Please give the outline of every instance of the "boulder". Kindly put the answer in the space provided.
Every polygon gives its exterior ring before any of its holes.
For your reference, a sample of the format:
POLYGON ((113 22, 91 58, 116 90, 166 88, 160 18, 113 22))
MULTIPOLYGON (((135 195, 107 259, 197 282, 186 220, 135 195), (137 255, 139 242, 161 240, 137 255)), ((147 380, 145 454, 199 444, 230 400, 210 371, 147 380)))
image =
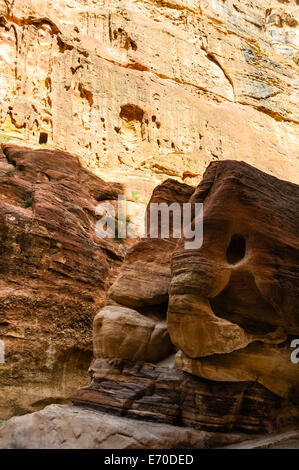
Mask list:
POLYGON ((93 323, 93 352, 94 358, 121 358, 133 361, 158 362, 171 354, 173 347, 169 337, 166 321, 162 321, 158 322, 139 313, 135 310, 120 306, 107 306, 99 312, 96 316, 93 323))
POLYGON ((204 239, 201 249, 187 250, 183 236, 172 257, 172 274, 168 313, 168 327, 172 342, 186 357, 177 361, 184 370, 212 380, 257 380, 274 392, 299 404, 298 365, 291 363, 291 339, 299 335, 299 282, 297 266, 299 261, 298 216, 299 186, 277 179, 241 162, 226 161, 210 164, 201 183, 193 194, 191 201, 204 204, 204 239))
MULTIPOLYGON (((13 417, 0 431, 0 449, 132 449, 189 449, 228 445, 246 439, 246 435, 239 433, 227 433, 223 435, 211 432, 197 431, 191 428, 155 423, 143 422, 127 418, 120 418, 109 414, 80 407, 52 405, 40 411, 20 417, 13 417)), ((123 463, 128 463, 127 456, 123 463)))

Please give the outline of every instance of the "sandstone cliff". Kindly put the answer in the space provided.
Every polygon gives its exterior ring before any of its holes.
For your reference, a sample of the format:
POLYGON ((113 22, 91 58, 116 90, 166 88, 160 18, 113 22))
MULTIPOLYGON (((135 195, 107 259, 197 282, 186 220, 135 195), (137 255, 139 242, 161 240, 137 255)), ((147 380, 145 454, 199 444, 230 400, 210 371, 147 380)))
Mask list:
POLYGON ((292 425, 292 435, 298 438, 299 409, 298 365, 291 362, 291 339, 299 335, 297 258, 298 254, 298 186, 272 177, 244 163, 225 161, 210 164, 200 185, 196 188, 169 179, 155 189, 150 202, 204 202, 204 241, 200 248, 186 250, 183 236, 177 244, 172 236, 167 240, 162 237, 141 239, 129 250, 116 280, 108 292, 107 305, 95 316, 93 324, 93 360, 89 369, 91 379, 88 384, 78 389, 73 399, 74 407, 53 405, 33 414, 9 420, 0 432, 0 448, 120 448, 199 448, 216 447, 247 440, 252 433, 268 434, 292 425))
POLYGON ((299 386, 298 365, 291 362, 291 340, 299 335, 298 298, 298 185, 276 179, 242 162, 224 161, 210 164, 201 183, 195 190, 187 185, 168 180, 155 189, 150 202, 157 201, 169 204, 188 200, 192 203, 204 203, 203 218, 203 245, 199 248, 186 248, 184 235, 177 244, 172 238, 144 238, 128 252, 118 277, 108 293, 107 306, 95 317, 93 326, 94 358, 90 368, 92 379, 90 384, 80 389, 75 395, 75 403, 134 418, 192 427, 198 430, 261 432, 272 430, 299 415, 299 386), (173 354, 178 350, 174 364, 173 354))
POLYGON ((136 182, 135 174, 152 188, 159 179, 169 175, 193 184, 199 181, 209 161, 228 159, 244 160, 269 173, 298 182, 296 159, 296 146, 298 115, 298 41, 296 37, 299 5, 296 0, 249 1, 245 0, 103 0, 99 1, 87 0, 0 0, 0 54, 1 90, 0 129, 7 134, 35 143, 47 144, 79 155, 85 166, 100 173, 112 172, 115 179, 136 182))
POLYGON ((0 366, 0 419, 38 409, 51 402, 60 403, 69 399, 79 385, 83 385, 92 355, 91 331, 93 318, 105 301, 105 293, 117 271, 123 256, 123 246, 117 243, 101 240, 95 234, 95 208, 100 200, 114 200, 122 190, 116 183, 108 184, 83 169, 76 158, 66 153, 22 148, 6 145, 0 156, 0 337, 5 345, 5 363, 0 366))
POLYGON ((298 141, 298 0, 24 0, 0 0, 0 141, 12 140, 40 150, 5 145, 0 155, 0 338, 5 340, 6 362, 0 370, 0 419, 38 409, 49 403, 63 403, 83 384, 91 357, 92 318, 94 357, 90 367, 91 381, 75 393, 75 407, 53 407, 10 422, 0 435, 0 446, 30 446, 30 437, 37 424, 36 446, 140 447, 135 427, 141 432, 145 445, 210 447, 225 438, 228 443, 242 439, 240 432, 267 432, 298 419, 298 366, 289 363, 290 340, 298 335, 298 279, 295 266, 298 250, 297 213, 298 197, 298 141), (131 211, 148 202, 199 201, 206 202, 207 246, 189 254, 173 239, 142 240, 128 252, 105 306, 106 293, 119 272, 126 245, 95 238, 95 207, 99 201, 113 201, 123 192, 130 196, 131 211), (81 437, 88 428, 92 434, 91 441, 81 437), (92 407, 98 411, 84 411, 80 405, 92 407), (208 164, 213 163, 196 189, 208 164), (60 437, 59 425, 69 440, 60 437), (121 420, 106 413, 125 415, 121 420), (22 431, 16 441, 15 426, 22 431), (227 214, 220 213, 225 202, 227 214))

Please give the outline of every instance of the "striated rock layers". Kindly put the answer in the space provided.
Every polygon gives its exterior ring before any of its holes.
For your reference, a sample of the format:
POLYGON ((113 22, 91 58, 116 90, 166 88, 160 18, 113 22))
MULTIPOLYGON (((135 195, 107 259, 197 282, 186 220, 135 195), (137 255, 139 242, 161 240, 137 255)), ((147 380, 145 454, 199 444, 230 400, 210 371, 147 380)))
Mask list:
POLYGON ((183 236, 172 257, 172 274, 168 313, 168 328, 172 341, 187 357, 180 356, 179 364, 185 370, 213 380, 248 380, 257 381, 275 393, 289 399, 299 406, 299 367, 291 362, 291 340, 299 335, 299 286, 298 267, 299 259, 298 218, 299 187, 265 174, 244 163, 228 161, 210 164, 202 181, 191 198, 192 202, 204 202, 203 246, 197 250, 186 250, 183 236))
POLYGON ((75 157, 61 151, 35 150, 8 145, 3 146, 0 158, 0 338, 5 343, 5 363, 0 365, 0 420, 13 415, 35 410, 53 402, 60 403, 69 398, 84 381, 84 376, 91 359, 91 326, 94 315, 104 304, 106 291, 114 277, 123 258, 123 246, 114 242, 97 239, 95 232, 95 208, 99 201, 116 199, 122 191, 121 185, 106 183, 83 168, 75 157))
MULTIPOLYGON (((77 390, 73 400, 74 406, 51 406, 27 416, 12 418, 0 431, 0 448, 192 448, 221 447, 248 439, 248 433, 268 433, 299 422, 298 383, 298 364, 292 364, 290 342, 298 333, 298 279, 296 270, 298 251, 297 216, 298 186, 279 180, 241 162, 226 161, 210 164, 201 183, 196 189, 176 181, 168 180, 155 189, 151 200, 169 205, 176 201, 180 206, 187 201, 204 203, 204 241, 200 249, 187 250, 182 237, 178 243, 172 230, 169 239, 145 237, 130 248, 117 278, 108 293, 106 305, 95 317, 93 333, 94 357, 89 369, 91 381, 77 390)), ((17 151, 6 147, 4 152, 18 155, 17 151)), ((43 154, 30 151, 29 156, 43 154)), ((69 367, 75 361, 69 357, 69 367)))
POLYGON ((102 412, 64 405, 51 405, 40 411, 25 416, 12 418, 0 432, 0 449, 123 449, 189 449, 217 447, 222 447, 229 443, 236 443, 246 439, 246 435, 239 433, 218 433, 199 431, 189 428, 156 423, 149 423, 126 418, 121 418, 102 412))
POLYGON ((200 185, 195 189, 177 182, 167 181, 155 190, 153 199, 169 203, 176 201, 204 202, 204 240, 200 249, 186 249, 183 236, 177 245, 174 239, 144 238, 129 251, 119 275, 109 292, 107 305, 96 317, 94 323, 94 359, 90 368, 92 382, 76 392, 74 403, 132 418, 190 427, 200 430, 221 431, 265 432, 299 417, 299 382, 298 365, 291 362, 291 340, 299 334, 298 299, 298 186, 275 178, 241 162, 227 161, 210 164, 200 185))
POLYGON ((242 160, 278 177, 298 182, 297 146, 298 124, 298 1, 294 0, 212 0, 96 0, 0 0, 0 101, 0 131, 36 144, 50 145, 79 155, 84 165, 94 171, 107 172, 121 180, 131 180, 136 184, 136 175, 151 186, 167 174, 191 184, 199 181, 209 161, 229 159, 242 160))

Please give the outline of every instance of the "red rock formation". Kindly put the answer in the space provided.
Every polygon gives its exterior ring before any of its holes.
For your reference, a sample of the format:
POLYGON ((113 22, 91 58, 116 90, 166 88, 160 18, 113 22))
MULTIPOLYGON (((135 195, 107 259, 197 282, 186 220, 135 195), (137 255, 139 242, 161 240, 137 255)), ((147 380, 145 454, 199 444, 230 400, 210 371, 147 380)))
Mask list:
MULTIPOLYGON (((155 305, 160 305, 168 302, 168 294, 171 275, 170 263, 172 254, 177 244, 177 239, 173 238, 171 231, 169 238, 161 238, 161 234, 156 238, 149 238, 150 228, 150 214, 149 210, 150 204, 163 204, 171 205, 174 201, 181 205, 188 202, 194 191, 194 187, 168 179, 154 190, 147 209, 147 236, 129 250, 122 266, 121 272, 109 292, 109 298, 113 301, 129 307, 138 309, 155 305)), ((170 221, 170 230, 172 229, 172 218, 170 221)))
POLYGON ((50 402, 60 402, 69 398, 75 389, 84 382, 84 375, 91 358, 91 326, 94 315, 104 303, 106 291, 115 275, 122 258, 121 246, 113 242, 97 239, 95 232, 95 208, 99 201, 115 199, 122 190, 118 184, 108 184, 83 169, 76 158, 64 152, 28 149, 4 144, 0 161, 0 338, 5 344, 5 364, 0 367, 0 382, 2 390, 0 401, 0 417, 4 418, 12 414, 37 409, 50 402))
POLYGON ((108 299, 108 305, 95 317, 93 330, 94 344, 94 358, 111 358, 116 357, 134 361, 141 360, 151 362, 156 362, 163 359, 173 352, 173 347, 169 338, 166 322, 166 315, 169 285, 171 277, 170 263, 172 254, 176 246, 177 240, 170 231, 170 238, 161 238, 161 232, 157 238, 150 238, 150 207, 152 203, 162 203, 168 205, 175 201, 181 206, 188 201, 194 190, 193 187, 172 180, 168 180, 155 189, 147 209, 148 229, 147 237, 145 237, 132 247, 128 252, 119 275, 109 292, 108 299))
POLYGON ((255 0, 251 1, 241 0, 100 0, 0 0, 0 60, 1 86, 0 131, 36 145, 48 145, 80 155, 87 168, 119 178, 126 183, 144 182, 152 188, 169 176, 193 184, 198 184, 208 163, 217 160, 233 159, 246 161, 262 170, 298 183, 297 141, 298 137, 298 46, 297 42, 298 12, 297 0, 255 0))
POLYGON ((242 162, 228 161, 210 164, 201 182, 190 201, 204 203, 204 245, 198 250, 185 250, 183 237, 179 243, 172 259, 172 275, 168 315, 168 328, 173 343, 186 354, 185 360, 180 359, 180 366, 191 373, 215 380, 257 380, 274 392, 299 404, 299 381, 298 366, 291 362, 291 338, 299 334, 299 282, 297 269, 298 263, 298 210, 299 190, 298 186, 272 177, 242 162))
MULTIPOLYGON (((140 429, 140 437, 145 446, 152 447, 157 440, 148 441, 147 432, 160 436, 165 446, 184 445, 187 431, 194 446, 201 447, 214 446, 226 436, 227 444, 242 438, 238 433, 269 432, 283 425, 298 422, 298 365, 291 363, 290 341, 298 332, 298 281, 295 262, 298 248, 297 215, 298 187, 265 174, 244 163, 226 161, 211 165, 197 189, 168 181, 157 188, 151 200, 157 202, 204 202, 204 243, 200 249, 186 250, 183 237, 176 245, 175 239, 143 239, 130 250, 119 275, 109 293, 107 304, 94 318, 94 359, 90 365, 91 382, 76 392, 74 399, 75 407, 50 407, 39 413, 9 422, 0 433, 0 446, 18 445, 13 430, 21 425, 23 443, 28 446, 28 437, 36 420, 43 430, 37 441, 57 446, 57 426, 65 427, 66 420, 71 429, 85 426, 87 418, 97 424, 101 416, 101 435, 105 443, 110 429, 115 434, 115 419, 107 414, 118 415, 119 429, 127 429, 125 444, 118 435, 114 446, 140 447, 133 429, 140 429), (53 440, 47 439, 49 415, 58 419, 50 427, 53 440), (219 438, 206 434, 217 431, 219 438), (165 317, 168 304, 168 326, 165 317), (92 408, 89 412, 81 406, 92 408), (165 439, 165 432, 171 436, 165 439)), ((7 190, 7 197, 23 198, 33 193, 33 216, 36 212, 35 196, 45 184, 51 187, 50 196, 60 209, 58 196, 67 204, 62 188, 69 188, 67 177, 38 183, 20 179, 17 172, 11 191, 7 190)), ((76 223, 83 224, 89 245, 102 251, 113 244, 93 239, 86 219, 79 217, 69 227, 64 256, 66 260, 72 244, 78 235, 76 223)), ((75 298, 81 285, 72 266, 72 284, 68 285, 67 271, 55 269, 66 277, 65 282, 75 298)), ((27 266, 33 288, 37 277, 41 285, 52 275, 36 268, 32 271, 27 266)), ((44 322, 43 339, 55 334, 56 345, 63 349, 57 328, 44 322)), ((16 150, 7 148, 5 152, 20 173, 26 158, 18 163, 16 150)), ((38 164, 38 171, 31 167, 25 174, 40 178, 49 173, 38 164)), ((68 309, 65 316, 59 317, 65 332, 70 328, 68 309)), ((89 294, 102 296, 100 280, 96 291, 86 285, 89 294)), ((98 426, 91 440, 81 444, 97 446, 94 440, 100 431, 98 426)), ((71 436, 65 431, 68 444, 76 447, 71 436)), ((43 230, 48 229, 48 217, 43 217, 43 230)), ((46 199, 42 198, 42 215, 47 208, 46 199)), ((73 303, 73 317, 78 321, 78 312, 73 303)), ((40 361, 50 360, 48 350, 40 361)), ((36 260, 38 251, 31 254, 29 260, 36 260)), ((62 219, 57 219, 64 234, 62 219)), ((113 200, 116 187, 111 187, 113 200)), ((77 329, 82 333, 82 322, 77 329)), ((49 278, 56 288, 55 279, 49 278)), ((83 196, 76 192, 81 202, 83 196)), ((71 192, 66 198, 74 198, 71 192)), ((72 199, 72 210, 76 205, 72 199)), ((68 345, 71 340, 65 336, 68 345)))
POLYGON ((90 384, 78 390, 73 400, 75 405, 82 405, 98 410, 131 418, 189 427, 199 430, 218 431, 216 432, 241 431, 246 433, 272 431, 281 418, 281 407, 285 405, 284 401, 260 385, 250 382, 221 382, 206 380, 187 374, 180 370, 173 368, 171 364, 152 364, 114 359, 96 359, 91 366, 92 380, 90 384))
POLYGON ((211 164, 205 174, 202 182, 195 191, 167 182, 158 187, 151 200, 159 201, 155 196, 166 193, 168 204, 177 200, 204 204, 204 241, 201 249, 186 249, 184 237, 180 240, 174 252, 175 239, 145 239, 138 243, 127 256, 118 278, 109 293, 108 306, 97 315, 94 324, 94 360, 91 366, 92 382, 77 392, 73 402, 125 416, 193 427, 197 429, 260 431, 273 429, 279 422, 291 420, 298 414, 298 365, 292 364, 290 343, 293 335, 299 334, 298 301, 298 280, 296 273, 298 250, 297 219, 298 187, 270 176, 244 163, 227 161, 211 164), (172 365, 171 358, 163 360, 172 349, 166 347, 168 340, 159 322, 169 294, 168 329, 172 343, 179 351, 176 355, 176 371, 172 365))

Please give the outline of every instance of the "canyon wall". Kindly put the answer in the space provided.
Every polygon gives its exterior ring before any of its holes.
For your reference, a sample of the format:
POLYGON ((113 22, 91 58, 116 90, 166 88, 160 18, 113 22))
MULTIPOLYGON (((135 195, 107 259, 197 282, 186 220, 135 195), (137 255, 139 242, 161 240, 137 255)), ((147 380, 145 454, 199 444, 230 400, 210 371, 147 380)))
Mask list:
MULTIPOLYGON (((155 189, 150 200, 168 205, 199 202, 204 202, 204 239, 202 247, 186 249, 184 236, 176 244, 173 230, 168 240, 161 236, 141 239, 128 251, 115 282, 109 289, 105 307, 98 312, 93 321, 93 360, 89 368, 90 382, 76 391, 72 406, 55 404, 25 416, 11 418, 0 430, 0 448, 98 448, 102 449, 163 448, 210 448, 250 444, 250 435, 262 436, 261 445, 268 447, 291 433, 298 447, 299 399, 298 364, 291 360, 292 349, 291 340, 299 334, 298 299, 298 215, 297 206, 299 186, 268 175, 243 162, 225 161, 210 164, 197 188, 168 179, 155 189)), ((73 358, 69 357, 69 367, 73 366, 73 358)), ((104 189, 102 180, 98 187, 104 189)))
MULTIPOLYGON (((120 192, 131 195, 131 203, 145 207, 154 188, 170 176, 174 180, 155 190, 153 197, 167 202, 173 200, 168 194, 178 191, 180 204, 189 199, 209 163, 230 160, 244 161, 272 176, 298 184, 298 123, 299 53, 298 34, 299 0, 0 0, 0 141, 11 140, 40 150, 36 152, 5 145, 0 155, 0 228, 1 246, 0 279, 0 338, 5 339, 7 360, 0 375, 0 382, 5 392, 0 401, 0 418, 37 410, 50 403, 65 403, 84 379, 91 356, 92 319, 95 315, 94 342, 95 359, 90 368, 92 382, 77 392, 74 403, 92 406, 103 412, 127 412, 127 419, 143 418, 174 426, 185 426, 204 431, 264 432, 298 414, 298 380, 293 371, 284 367, 284 337, 271 338, 278 346, 263 347, 263 359, 274 349, 283 379, 277 391, 267 378, 256 384, 256 345, 249 344, 242 374, 223 359, 186 355, 183 338, 168 339, 166 312, 169 307, 170 326, 180 309, 175 299, 181 265, 175 264, 181 253, 176 251, 174 268, 179 270, 171 277, 170 263, 176 244, 173 240, 160 240, 153 250, 150 240, 142 241, 128 253, 119 276, 110 291, 108 306, 98 313, 105 304, 106 292, 119 270, 127 246, 114 242, 106 244, 97 239, 94 231, 96 206, 100 201, 115 200, 120 192), (129 354, 119 358, 108 335, 119 325, 118 333, 137 329, 140 349, 128 340, 129 354), (198 416, 196 405, 216 398, 222 404, 217 410, 212 406, 198 416), (155 367, 134 364, 140 360, 155 361, 155 367), (174 345, 184 351, 176 355, 177 372, 174 368, 174 345), (172 297, 168 306, 169 284, 171 280, 172 297), (139 389, 132 397, 131 383, 139 389)), ((230 310, 230 290, 224 294, 225 312, 221 308, 222 297, 217 298, 213 307, 225 324, 230 310)), ((297 334, 298 321, 288 317, 288 337, 297 334)), ((246 277, 245 301, 253 292, 251 278, 246 277)), ((190 434, 183 432, 176 445, 190 442, 190 434)), ((272 311, 267 304, 270 326, 278 326, 272 311)), ((235 289, 244 278, 235 277, 230 286, 235 297, 235 289)), ((256 318, 242 319, 243 307, 236 318, 246 325, 256 318)), ((192 265, 182 261, 188 277, 192 265)), ((280 233, 280 220, 276 219, 275 233, 280 233)), ((282 189, 279 194, 282 204, 287 196, 282 189)), ((49 413, 54 416, 61 409, 54 407, 49 413)), ((271 203, 277 194, 273 189, 271 203)))
POLYGON ((5 361, 0 368, 0 420, 11 416, 39 409, 50 403, 63 403, 68 401, 78 386, 83 385, 87 377, 87 371, 92 355, 92 343, 91 334, 93 317, 105 303, 105 294, 117 272, 123 258, 124 244, 97 238, 94 230, 96 221, 95 209, 99 201, 106 200, 114 201, 123 189, 116 183, 108 184, 81 167, 77 159, 67 153, 42 149, 34 150, 6 144, 0 154, 0 339, 5 343, 5 361))
POLYGON ((197 184, 209 162, 228 158, 245 161, 273 175, 296 182, 298 178, 296 159, 297 115, 299 76, 298 40, 296 36, 299 6, 297 0, 250 1, 246 0, 42 0, 0 0, 0 59, 1 87, 0 132, 31 142, 70 151, 79 156, 86 167, 99 174, 111 173, 117 181, 131 181, 144 193, 147 181, 151 190, 166 174, 188 183, 197 184))

